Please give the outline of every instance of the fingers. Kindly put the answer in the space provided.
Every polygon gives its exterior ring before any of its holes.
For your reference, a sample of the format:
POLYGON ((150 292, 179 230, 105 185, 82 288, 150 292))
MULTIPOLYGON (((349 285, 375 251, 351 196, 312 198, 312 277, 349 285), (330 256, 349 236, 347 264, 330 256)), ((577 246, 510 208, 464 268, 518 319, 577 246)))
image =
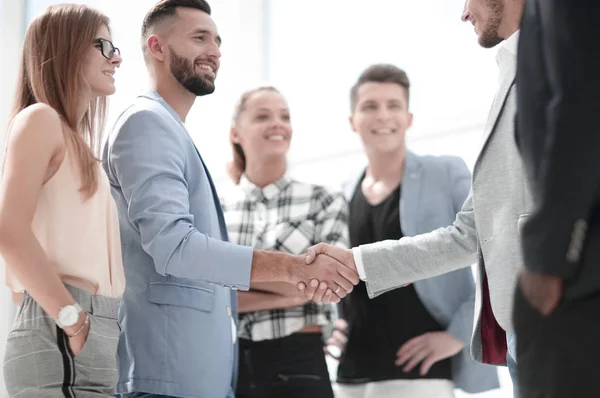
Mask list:
POLYGON ((345 267, 340 262, 330 257, 320 255, 314 263, 307 271, 308 275, 314 279, 318 279, 322 282, 326 282, 329 287, 335 290, 334 293, 338 296, 334 302, 339 302, 340 299, 346 296, 348 292, 352 291, 353 285, 344 277, 338 272, 338 270, 345 267))
POLYGON ((436 363, 438 359, 432 354, 428 355, 423 361, 420 368, 420 374, 421 376, 425 376, 429 371, 432 366, 436 363))
POLYGON ((324 254, 339 261, 343 265, 351 271, 354 272, 356 271, 356 266, 354 262, 354 257, 351 250, 338 247, 334 246, 326 245, 324 250, 322 254, 324 254))
POLYGON ((423 350, 427 346, 424 342, 423 335, 414 338, 405 343, 403 346, 401 346, 397 353, 397 358, 395 362, 396 366, 401 366, 412 358, 418 352, 423 350))
POLYGON ((338 267, 338 273, 347 280, 353 285, 357 285, 360 281, 358 273, 355 272, 344 264, 344 266, 342 267, 338 267))
POLYGON ((338 295, 334 293, 332 293, 331 303, 337 304, 341 302, 341 299, 344 297, 341 297, 338 295))
POLYGON ((405 356, 416 348, 422 345, 423 335, 420 335, 409 340, 400 347, 397 353, 397 357, 405 356))
POLYGON ((344 350, 346 345, 348 341, 348 337, 343 333, 339 330, 337 329, 333 331, 332 335, 328 340, 328 344, 337 345, 340 349, 344 350))
MULTIPOLYGON (((319 281, 315 279, 312 279, 307 287, 304 283, 298 283, 298 290, 304 292, 304 297, 308 300, 318 303, 328 304, 333 303, 339 303, 341 299, 345 294, 341 297, 330 289, 328 289, 328 284, 324 282, 319 283, 319 281)), ((338 289, 341 291, 343 289, 338 289)))
POLYGON ((308 249, 306 253, 306 264, 312 264, 316 258, 318 256, 314 247, 312 247, 308 249))
POLYGON ((421 349, 413 353, 408 362, 403 368, 403 372, 407 373, 411 371, 422 361, 430 354, 430 352, 426 347, 422 347, 421 349))
POLYGON ((332 345, 327 345, 324 349, 325 354, 337 360, 339 360, 341 357, 342 352, 341 351, 338 346, 332 345))
POLYGON ((308 249, 306 255, 306 264, 311 264, 316 259, 317 255, 326 253, 327 247, 328 245, 324 243, 320 243, 318 244, 313 246, 308 249))
POLYGON ((331 337, 327 341, 326 345, 325 352, 335 359, 339 359, 344 351, 348 340, 347 336, 339 330, 335 329, 331 337))
POLYGON ((337 260, 351 269, 356 269, 353 260, 353 256, 351 250, 345 249, 338 247, 329 245, 325 243, 320 243, 307 249, 306 256, 306 264, 310 264, 313 263, 318 255, 324 254, 337 260))
POLYGON ((316 293, 317 289, 319 285, 319 281, 318 281, 314 279, 308 283, 308 286, 304 285, 304 283, 299 283, 300 286, 301 284, 305 286, 304 295, 307 300, 313 300, 314 297, 316 293))
MULTIPOLYGON (((312 299, 313 302, 318 303, 322 303, 327 289, 327 283, 325 282, 321 282, 318 286, 313 298, 312 299)), ((313 283, 313 281, 311 281, 311 286, 313 283)))
POLYGON ((325 304, 330 304, 332 301, 332 297, 333 293, 331 289, 328 288, 323 296, 322 303, 325 304))
POLYGON ((345 335, 347 332, 348 328, 348 324, 346 320, 341 318, 338 318, 335 322, 334 324, 334 328, 341 332, 341 333, 345 335))
MULTIPOLYGON (((347 296, 348 292, 346 289, 347 287, 340 286, 340 285, 336 283, 335 281, 330 284, 335 287, 333 288, 332 289, 333 294, 337 296, 341 299, 347 296)), ((352 290, 352 286, 350 284, 350 290, 352 290)))
POLYGON ((335 284, 341 288, 339 291, 337 290, 334 292, 341 297, 343 297, 352 291, 355 284, 358 284, 359 279, 357 274, 352 271, 348 269, 342 264, 338 263, 336 268, 338 273, 332 276, 332 280, 335 284), (342 292, 343 296, 340 294, 342 292))

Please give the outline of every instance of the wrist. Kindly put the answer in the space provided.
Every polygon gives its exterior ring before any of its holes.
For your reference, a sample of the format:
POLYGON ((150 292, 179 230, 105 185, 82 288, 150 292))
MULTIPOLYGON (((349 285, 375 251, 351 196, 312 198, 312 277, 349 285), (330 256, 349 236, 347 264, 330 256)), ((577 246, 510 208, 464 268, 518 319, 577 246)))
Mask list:
POLYGON ((255 250, 253 256, 251 282, 284 282, 296 284, 298 279, 294 270, 300 264, 304 264, 304 257, 278 252, 255 250))
POLYGON ((68 337, 72 337, 75 335, 80 333, 85 327, 89 322, 88 314, 85 312, 81 311, 79 314, 79 318, 76 324, 72 326, 64 327, 62 328, 65 333, 66 333, 68 337))
POLYGON ((296 285, 301 280, 298 276, 298 271, 301 267, 305 265, 305 258, 302 256, 292 255, 288 254, 284 254, 284 257, 280 260, 283 260, 279 263, 283 266, 279 267, 281 268, 283 281, 293 285, 296 285))
MULTIPOLYGON (((358 273, 358 268, 356 263, 354 250, 351 248, 346 250, 348 251, 347 252, 350 260, 347 265, 351 270, 357 273, 358 273)), ((360 255, 360 252, 357 252, 357 255, 360 255)))

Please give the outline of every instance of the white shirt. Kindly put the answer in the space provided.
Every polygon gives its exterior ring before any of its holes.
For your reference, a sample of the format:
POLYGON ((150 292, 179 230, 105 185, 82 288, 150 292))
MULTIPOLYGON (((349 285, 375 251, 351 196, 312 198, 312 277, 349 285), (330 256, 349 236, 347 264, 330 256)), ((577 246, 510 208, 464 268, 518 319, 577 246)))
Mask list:
POLYGON ((509 68, 514 62, 513 57, 517 56, 518 49, 519 29, 507 39, 504 42, 498 51, 496 55, 496 61, 498 65, 499 71, 499 84, 501 84, 506 77, 509 68), (508 52, 513 56, 508 58, 504 56, 508 52))
POLYGON ((504 42, 501 48, 503 48, 509 51, 514 55, 517 55, 518 49, 518 42, 519 38, 520 30, 517 30, 510 36, 504 42))

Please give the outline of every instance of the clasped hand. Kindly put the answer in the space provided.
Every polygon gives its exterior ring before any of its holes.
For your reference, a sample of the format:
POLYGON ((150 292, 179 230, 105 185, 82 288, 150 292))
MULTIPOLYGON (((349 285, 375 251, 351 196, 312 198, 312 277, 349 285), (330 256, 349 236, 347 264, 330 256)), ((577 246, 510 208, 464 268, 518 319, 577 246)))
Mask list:
POLYGON ((359 284, 359 278, 354 260, 353 255, 351 250, 320 243, 308 249, 306 256, 306 263, 310 267, 305 267, 306 273, 297 285, 298 290, 303 293, 307 299, 317 303, 339 303, 342 298, 352 291, 354 285, 359 284))

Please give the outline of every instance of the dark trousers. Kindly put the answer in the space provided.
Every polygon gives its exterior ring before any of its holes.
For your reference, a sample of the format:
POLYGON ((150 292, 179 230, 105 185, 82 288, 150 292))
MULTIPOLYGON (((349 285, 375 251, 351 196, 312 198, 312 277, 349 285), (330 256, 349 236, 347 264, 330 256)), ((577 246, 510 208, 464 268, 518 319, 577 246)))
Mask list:
POLYGON ((240 339, 240 365, 236 398, 334 398, 325 359, 321 334, 313 333, 297 333, 290 336, 279 339, 254 342, 244 339, 240 339))
POLYGON ((517 366, 520 394, 520 398, 575 398, 600 397, 600 293, 583 299, 562 302, 554 313, 547 317, 543 317, 526 300, 520 288, 517 288, 515 296, 514 319, 517 343, 517 366))

